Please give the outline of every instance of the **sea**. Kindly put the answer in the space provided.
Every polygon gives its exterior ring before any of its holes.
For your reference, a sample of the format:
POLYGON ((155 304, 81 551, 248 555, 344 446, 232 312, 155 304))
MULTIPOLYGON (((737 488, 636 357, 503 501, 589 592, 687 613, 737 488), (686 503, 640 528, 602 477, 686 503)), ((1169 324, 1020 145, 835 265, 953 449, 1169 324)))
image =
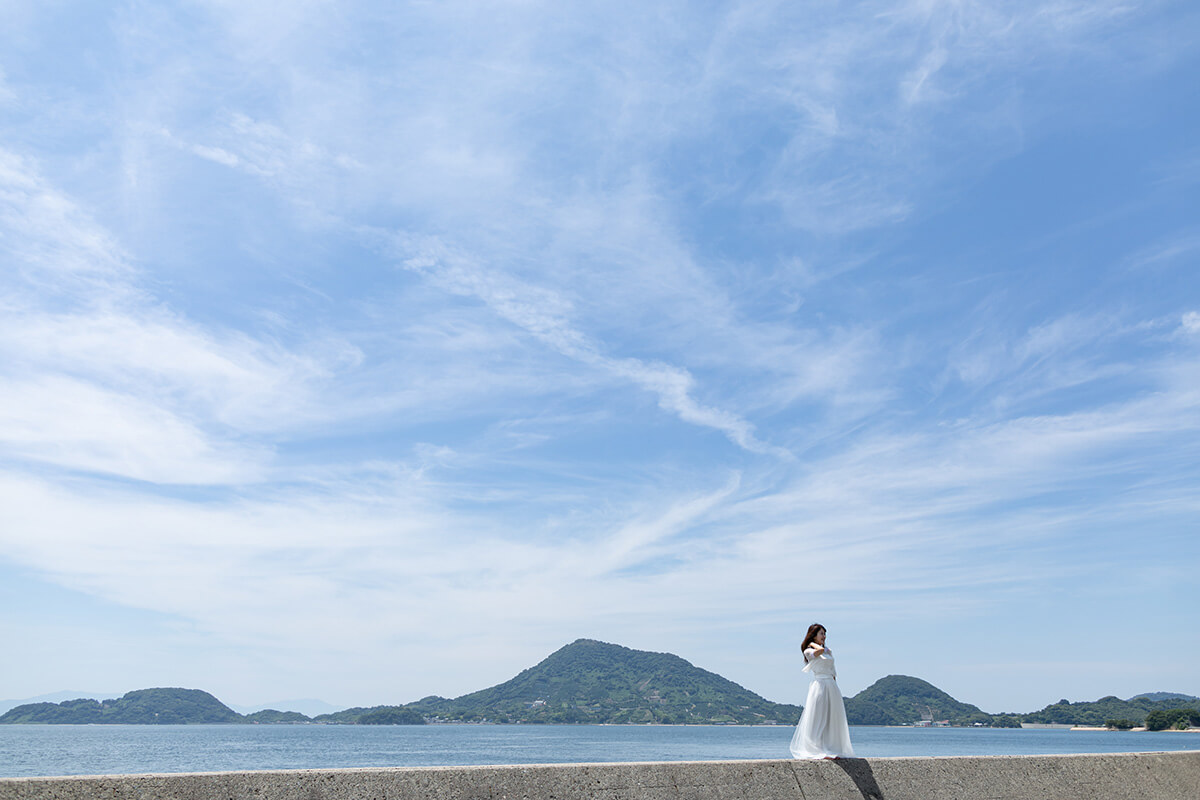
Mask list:
MULTIPOLYGON (((199 772, 237 770, 654 761, 685 761, 788 758, 791 726, 480 725, 454 724, 417 726, 243 725, 0 725, 0 777, 199 772)), ((1082 731, 1055 729, 928 728, 851 726, 851 737, 857 755, 871 757, 1096 753, 1200 750, 1200 732, 1082 731)))

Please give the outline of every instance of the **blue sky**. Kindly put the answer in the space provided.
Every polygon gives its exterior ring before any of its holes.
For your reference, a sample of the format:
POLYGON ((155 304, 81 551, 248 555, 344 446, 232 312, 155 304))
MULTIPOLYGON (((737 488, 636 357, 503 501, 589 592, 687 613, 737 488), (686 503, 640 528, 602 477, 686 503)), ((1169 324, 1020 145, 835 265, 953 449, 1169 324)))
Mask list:
POLYGON ((1200 123, 1200 11, 1186 2, 619 3, 16 2, 0 7, 0 634, 19 657, 0 663, 0 697, 188 685, 241 705, 312 696, 342 706, 453 696, 502 681, 579 636, 678 654, 778 701, 802 701, 798 640, 811 620, 827 624, 847 694, 891 673, 915 675, 991 712, 1154 690, 1200 693, 1197 575, 1200 559, 1200 123))

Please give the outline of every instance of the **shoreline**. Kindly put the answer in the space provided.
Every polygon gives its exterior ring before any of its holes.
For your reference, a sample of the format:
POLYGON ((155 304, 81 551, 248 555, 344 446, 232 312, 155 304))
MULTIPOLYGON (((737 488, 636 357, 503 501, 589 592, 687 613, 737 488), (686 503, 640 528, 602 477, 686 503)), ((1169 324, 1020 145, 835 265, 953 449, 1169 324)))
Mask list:
MULTIPOLYGON (((1148 732, 1147 728, 1143 726, 1134 727, 1127 730, 1113 729, 1103 726, 1074 726, 1069 729, 1072 731, 1110 731, 1116 733, 1143 732, 1148 732)), ((1200 733, 1200 727, 1190 727, 1186 729, 1171 728, 1158 731, 1149 731, 1156 733, 1200 733)))

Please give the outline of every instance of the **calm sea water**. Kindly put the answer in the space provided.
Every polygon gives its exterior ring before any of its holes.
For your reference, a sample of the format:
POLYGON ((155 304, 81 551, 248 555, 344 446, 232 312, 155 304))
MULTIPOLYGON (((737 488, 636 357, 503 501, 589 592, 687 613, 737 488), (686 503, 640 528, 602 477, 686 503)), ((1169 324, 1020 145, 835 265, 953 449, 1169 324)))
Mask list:
MULTIPOLYGON (((781 726, 501 726, 471 725, 391 726, 241 725, 146 726, 138 725, 1 725, 0 730, 0 777, 25 776, 314 768, 491 764, 787 758, 792 728, 781 726)), ((1017 729, 893 728, 854 726, 850 735, 860 756, 922 756, 1134 752, 1200 749, 1200 732, 1121 732, 1017 729)))

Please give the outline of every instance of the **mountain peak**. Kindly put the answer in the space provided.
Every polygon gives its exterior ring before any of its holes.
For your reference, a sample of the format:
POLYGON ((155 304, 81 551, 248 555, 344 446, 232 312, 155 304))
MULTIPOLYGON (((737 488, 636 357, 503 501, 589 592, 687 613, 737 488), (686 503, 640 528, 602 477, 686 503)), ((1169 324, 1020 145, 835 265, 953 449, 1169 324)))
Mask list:
POLYGON ((976 706, 960 702, 947 693, 926 681, 907 675, 889 675, 880 679, 853 697, 846 699, 846 710, 850 724, 885 725, 908 724, 921 719, 948 719, 960 722, 971 720, 981 720, 988 717, 976 706))
POLYGON ((673 654, 642 651, 593 639, 576 639, 505 683, 451 700, 418 704, 432 714, 445 713, 461 719, 465 714, 494 719, 516 718, 553 722, 761 722, 767 720, 794 723, 800 707, 772 703, 729 680, 695 666, 673 654))

